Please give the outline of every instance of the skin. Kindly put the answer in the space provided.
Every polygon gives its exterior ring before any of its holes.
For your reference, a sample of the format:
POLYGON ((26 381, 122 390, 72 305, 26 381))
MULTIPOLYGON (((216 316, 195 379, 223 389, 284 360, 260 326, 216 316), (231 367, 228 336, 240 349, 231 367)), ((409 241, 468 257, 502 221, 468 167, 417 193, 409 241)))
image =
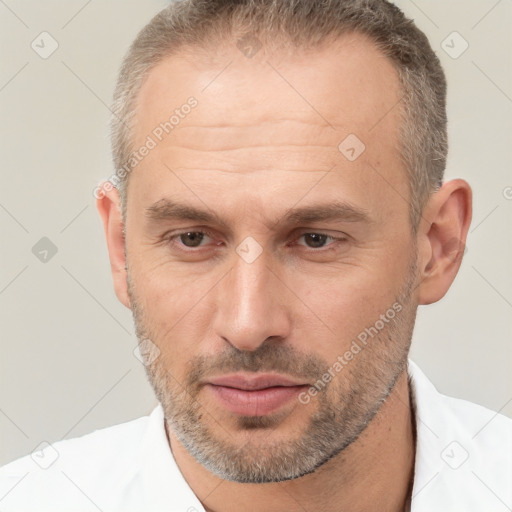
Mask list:
MULTIPOLYGON (((202 355, 212 361, 228 349, 252 353, 271 343, 331 365, 365 327, 372 326, 410 283, 399 328, 391 337, 386 330, 336 377, 325 396, 335 403, 364 371, 388 359, 387 376, 408 352, 417 305, 434 303, 445 295, 458 271, 471 218, 471 189, 463 179, 448 181, 428 201, 415 235, 409 223, 409 190, 398 150, 399 108, 392 108, 401 96, 395 69, 364 36, 350 35, 310 52, 259 52, 249 60, 232 45, 211 59, 190 59, 181 53, 167 58, 151 72, 139 95, 136 147, 142 145, 147 135, 192 95, 199 104, 132 172, 128 189, 126 226, 121 219, 118 191, 110 191, 96 203, 105 229, 116 295, 125 306, 133 310, 139 327, 161 350, 157 369, 169 376, 169 386, 177 388, 186 384, 192 362, 202 355), (289 209, 327 203, 333 200, 346 201, 366 212, 371 221, 329 220, 292 224, 282 221, 289 209), (165 198, 217 214, 224 224, 171 219, 149 222, 146 208, 165 198), (165 241, 165 235, 207 229, 212 235, 197 249, 165 241), (352 163, 338 151, 338 144, 353 132, 367 147, 352 163), (249 235, 263 247, 261 255, 250 265, 237 254, 236 247, 249 235), (305 232, 347 237, 343 243, 329 238, 323 248, 308 247, 305 232)), ((182 444, 168 421, 167 434, 174 458, 190 486, 208 511, 362 510, 402 511, 414 471, 414 424, 406 372, 401 370, 388 398, 354 442, 310 474, 282 482, 250 484, 225 480, 201 465, 182 444)), ((212 436, 233 446, 254 448, 254 456, 304 434, 305 427, 323 402, 314 396, 308 405, 285 405, 272 428, 246 430, 202 388, 196 398, 212 436)))

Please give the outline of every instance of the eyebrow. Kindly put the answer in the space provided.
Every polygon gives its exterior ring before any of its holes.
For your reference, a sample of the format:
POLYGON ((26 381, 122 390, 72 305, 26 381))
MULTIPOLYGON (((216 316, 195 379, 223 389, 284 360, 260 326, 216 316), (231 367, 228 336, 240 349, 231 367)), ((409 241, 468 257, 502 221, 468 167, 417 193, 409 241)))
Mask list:
POLYGON ((335 221, 348 222, 371 223, 372 220, 368 211, 362 208, 346 202, 335 201, 329 203, 298 208, 289 210, 279 222, 287 222, 291 224, 312 223, 322 221, 335 221))
MULTIPOLYGON (((324 221, 333 221, 371 224, 373 220, 367 210, 347 202, 335 201, 327 203, 289 209, 283 216, 267 225, 267 227, 274 227, 280 224, 291 224, 312 223, 324 221)), ((145 210, 147 218, 153 221, 182 220, 216 224, 229 229, 227 223, 212 211, 200 209, 164 198, 159 200, 145 210)))
POLYGON ((164 198, 156 202, 146 209, 146 216, 151 220, 155 221, 178 220, 185 220, 209 223, 216 223, 225 227, 227 227, 226 223, 214 213, 207 210, 203 210, 176 202, 164 198))

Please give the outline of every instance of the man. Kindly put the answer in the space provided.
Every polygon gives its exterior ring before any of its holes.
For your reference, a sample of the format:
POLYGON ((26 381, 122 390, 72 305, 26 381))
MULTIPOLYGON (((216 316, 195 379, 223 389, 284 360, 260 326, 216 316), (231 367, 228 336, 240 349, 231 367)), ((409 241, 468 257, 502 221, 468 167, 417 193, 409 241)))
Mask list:
POLYGON ((339 511, 499 511, 512 509, 511 421, 479 406, 440 395, 408 357, 417 306, 438 301, 446 294, 458 271, 471 218, 471 189, 463 179, 442 182, 447 153, 444 74, 424 35, 393 5, 382 0, 240 0, 184 0, 163 10, 139 33, 126 58, 116 87, 112 138, 116 175, 96 190, 98 209, 104 225, 117 298, 132 311, 149 378, 160 403, 150 416, 53 445, 60 457, 50 468, 41 471, 28 456, 1 469, 0 510, 339 511))

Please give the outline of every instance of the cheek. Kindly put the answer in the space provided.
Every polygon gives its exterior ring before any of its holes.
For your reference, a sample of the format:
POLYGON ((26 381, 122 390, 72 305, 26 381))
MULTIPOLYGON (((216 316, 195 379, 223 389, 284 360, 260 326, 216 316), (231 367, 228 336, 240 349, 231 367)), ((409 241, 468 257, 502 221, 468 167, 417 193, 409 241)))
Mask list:
POLYGON ((197 349, 198 340, 203 339, 209 324, 207 320, 212 312, 211 304, 205 295, 212 288, 214 283, 206 276, 194 276, 182 271, 181 273, 172 272, 169 265, 150 265, 145 261, 144 265, 130 264, 130 276, 135 297, 145 315, 140 319, 162 352, 173 355, 167 360, 172 361, 176 358, 182 361, 188 357, 192 357, 197 349))
POLYGON ((366 265, 344 268, 340 267, 338 272, 327 275, 308 276, 299 279, 295 276, 295 283, 291 286, 307 308, 307 322, 303 320, 305 330, 316 330, 318 336, 323 333, 325 352, 330 351, 330 356, 342 353, 365 328, 373 325, 394 303, 405 278, 398 270, 402 268, 395 261, 396 275, 387 270, 392 268, 390 261, 385 265, 376 261, 368 261, 366 265))

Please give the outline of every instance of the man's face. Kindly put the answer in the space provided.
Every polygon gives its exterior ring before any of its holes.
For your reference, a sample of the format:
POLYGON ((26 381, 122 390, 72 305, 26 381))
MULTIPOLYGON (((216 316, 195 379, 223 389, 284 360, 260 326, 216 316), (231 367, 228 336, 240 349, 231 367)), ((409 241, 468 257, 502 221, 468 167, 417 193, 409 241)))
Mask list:
POLYGON ((361 36, 352 35, 315 51, 264 55, 264 50, 249 59, 234 46, 214 63, 177 56, 167 58, 151 72, 139 95, 135 148, 142 146, 149 134, 158 143, 131 174, 127 201, 126 244, 130 298, 139 338, 148 338, 161 352, 146 368, 165 413, 171 433, 205 466, 223 478, 246 482, 280 481, 308 474, 353 442, 366 427, 404 369, 417 305, 414 289, 416 254, 409 218, 408 185, 398 146, 400 87, 392 64, 361 36), (198 103, 158 142, 154 130, 193 96, 198 103), (205 213, 194 217, 186 207, 205 213))

